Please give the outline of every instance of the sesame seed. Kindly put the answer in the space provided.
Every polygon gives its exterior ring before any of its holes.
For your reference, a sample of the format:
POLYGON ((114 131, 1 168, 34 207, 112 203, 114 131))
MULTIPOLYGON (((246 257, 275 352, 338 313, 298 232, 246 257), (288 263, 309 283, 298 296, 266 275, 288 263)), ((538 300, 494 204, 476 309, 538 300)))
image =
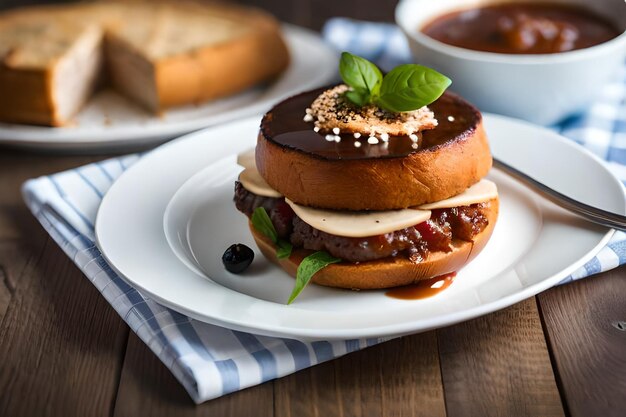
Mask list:
POLYGON ((316 125, 313 129, 316 133, 320 131, 320 128, 317 126, 316 125))
POLYGON ((357 148, 361 147, 361 142, 359 141, 355 141, 354 144, 355 147, 357 148))
POLYGON ((410 137, 411 141, 416 142, 418 141, 418 136, 415 134, 411 134, 410 136, 409 134, 409 139, 410 137))
POLYGON ((308 122, 312 122, 314 120, 312 115, 310 114, 305 114, 304 119, 303 117, 303 121, 308 122))
POLYGON ((333 140, 334 142, 334 135, 331 135, 329 134, 325 136, 326 141, 332 142, 333 140))
POLYGON ((418 149, 418 145, 417 143, 413 143, 412 146, 413 149, 418 149))
POLYGON ((334 141, 338 143, 341 141, 341 137, 337 135, 334 136, 334 141))
POLYGON ((307 115, 311 115, 312 114, 312 110, 311 108, 307 108, 306 107, 305 112, 307 115))
POLYGON ((374 136, 372 136, 368 138, 368 143, 371 144, 378 144, 379 142, 379 140, 374 136))
POLYGON ((454 116, 448 116, 448 121, 453 122, 455 120, 454 116))
MULTIPOLYGON (((312 115, 315 126, 319 127, 319 131, 322 136, 326 134, 339 135, 345 137, 347 133, 351 133, 355 139, 367 139, 369 135, 375 137, 380 144, 390 141, 392 136, 399 135, 408 135, 417 133, 415 142, 419 142, 420 138, 418 131, 423 127, 432 127, 436 122, 432 111, 425 107, 411 112, 399 113, 392 113, 383 111, 375 106, 368 106, 361 108, 354 107, 343 95, 350 88, 345 85, 339 85, 320 94, 310 106, 306 113, 312 115), (370 126, 372 127, 357 131, 342 127, 352 125, 370 126)), ((448 116, 443 116, 442 119, 448 121, 448 116)), ((362 141, 362 146, 366 141, 362 141)))

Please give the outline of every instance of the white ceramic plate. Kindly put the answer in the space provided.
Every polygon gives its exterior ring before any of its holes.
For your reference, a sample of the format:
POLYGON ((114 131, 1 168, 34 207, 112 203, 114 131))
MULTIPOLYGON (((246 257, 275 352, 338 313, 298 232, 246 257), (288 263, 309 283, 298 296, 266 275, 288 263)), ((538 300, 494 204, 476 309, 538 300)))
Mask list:
POLYGON ((337 71, 338 54, 331 48, 314 32, 287 24, 282 29, 291 55, 291 62, 287 70, 274 82, 265 86, 254 88, 234 96, 200 105, 183 106, 166 112, 158 117, 151 114, 112 91, 105 90, 95 96, 77 116, 75 126, 56 128, 0 123, 0 144, 21 148, 33 148, 38 150, 84 152, 106 151, 110 152, 153 145, 182 134, 228 121, 239 119, 269 110, 273 104, 290 95, 330 83, 334 78, 337 71))
MULTIPOLYGON (((200 320, 230 328, 266 335, 311 339, 337 339, 400 335, 422 331, 462 321, 503 308, 553 286, 594 255, 608 241, 613 231, 577 219, 538 197, 500 172, 494 170, 490 176, 498 185, 501 197, 501 213, 491 241, 479 256, 460 272, 451 287, 431 299, 406 301, 389 298, 381 291, 352 292, 309 285, 293 305, 284 305, 294 283, 283 271, 267 262, 258 251, 253 265, 244 275, 236 276, 225 271, 221 265, 222 252, 231 244, 241 242, 255 248, 247 228, 247 219, 235 209, 232 200, 234 179, 241 168, 236 166, 234 154, 254 146, 258 125, 258 117, 198 132, 173 142, 149 154, 131 168, 112 186, 101 205, 96 224, 98 245, 111 266, 133 286, 166 306, 200 320), (231 140, 227 149, 218 143, 227 135, 231 140)), ((494 154, 510 164, 521 168, 574 197, 615 212, 624 213, 625 201, 621 185, 598 159, 580 147, 547 130, 502 117, 487 115, 485 119, 494 154)))

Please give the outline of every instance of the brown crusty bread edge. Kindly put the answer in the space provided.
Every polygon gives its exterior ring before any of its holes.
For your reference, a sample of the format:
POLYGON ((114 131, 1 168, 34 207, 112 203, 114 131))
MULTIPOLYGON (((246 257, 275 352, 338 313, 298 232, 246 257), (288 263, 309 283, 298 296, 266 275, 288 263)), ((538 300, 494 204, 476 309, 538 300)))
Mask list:
POLYGON ((220 44, 203 47, 190 54, 183 54, 160 60, 155 63, 155 79, 158 95, 158 108, 152 110, 159 110, 190 103, 198 103, 231 95, 276 76, 283 72, 289 65, 290 55, 282 34, 279 22, 272 16, 260 10, 237 5, 223 5, 208 3, 213 7, 221 7, 224 13, 229 13, 252 29, 248 34, 220 44))
MULTIPOLYGON (((256 148, 256 167, 269 185, 291 200, 301 205, 338 210, 385 210, 405 208, 442 200, 460 193, 483 178, 492 166, 492 159, 481 115, 477 114, 476 124, 470 127, 460 136, 441 145, 398 158, 385 158, 354 160, 334 160, 324 159, 277 144, 265 137, 262 129, 258 136, 256 148)), ((271 112, 264 117, 271 117, 271 112)))
MULTIPOLYGON (((499 209, 499 199, 490 200, 489 210, 486 212, 489 223, 485 229, 475 237, 473 243, 454 239, 452 252, 432 252, 425 261, 415 264, 404 258, 388 258, 376 261, 364 262, 358 264, 348 263, 331 264, 316 273, 311 280, 318 285, 351 289, 377 289, 388 288, 412 284, 418 281, 457 271, 477 256, 485 246, 490 238, 496 223, 499 209)), ((261 234, 249 223, 250 229, 257 245, 267 259, 283 268, 286 272, 295 277, 297 268, 302 259, 314 252, 306 249, 294 249, 291 256, 287 259, 277 259, 276 254, 276 247, 268 238, 261 234)))

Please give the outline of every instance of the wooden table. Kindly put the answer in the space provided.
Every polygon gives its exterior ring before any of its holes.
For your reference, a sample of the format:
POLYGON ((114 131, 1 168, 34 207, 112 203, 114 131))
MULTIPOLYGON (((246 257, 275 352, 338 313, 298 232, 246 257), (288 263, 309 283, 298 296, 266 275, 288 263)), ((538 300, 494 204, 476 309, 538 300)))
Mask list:
MULTIPOLYGON (((21 201, 20 186, 25 179, 79 166, 105 157, 47 156, 0 149, 0 416, 132 416, 136 415, 189 416, 403 416, 626 416, 626 267, 553 289, 496 313, 451 327, 394 340, 300 372, 293 375, 217 399, 196 407, 168 370, 131 331, 39 225, 21 201)), ((264 6, 282 19, 317 29, 329 16, 340 15, 373 20, 391 20, 394 1, 364 1, 300 0, 291 2, 249 1, 264 6)))

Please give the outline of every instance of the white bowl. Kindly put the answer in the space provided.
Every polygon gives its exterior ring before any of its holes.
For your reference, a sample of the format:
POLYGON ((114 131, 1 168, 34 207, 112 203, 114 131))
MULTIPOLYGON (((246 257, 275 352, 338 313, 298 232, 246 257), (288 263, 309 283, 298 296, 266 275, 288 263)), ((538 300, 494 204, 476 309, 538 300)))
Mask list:
MULTIPOLYGON (((453 82, 451 88, 478 106, 481 110, 519 118, 543 125, 556 123, 569 115, 585 109, 602 87, 624 63, 626 56, 626 31, 616 38, 596 46, 563 53, 531 55, 502 54, 470 50, 449 45, 438 41, 424 34, 419 30, 427 23, 438 16, 456 10, 476 7, 495 2, 487 0, 402 0, 396 9, 395 20, 407 37, 415 62, 434 68, 450 77, 453 82)), ((550 3, 563 3, 581 5, 612 21, 622 30, 626 30, 626 3, 622 0, 550 0, 550 3)), ((516 0, 495 0, 499 3, 512 2, 516 0)), ((546 2, 541 0, 523 0, 527 1, 546 2)))

